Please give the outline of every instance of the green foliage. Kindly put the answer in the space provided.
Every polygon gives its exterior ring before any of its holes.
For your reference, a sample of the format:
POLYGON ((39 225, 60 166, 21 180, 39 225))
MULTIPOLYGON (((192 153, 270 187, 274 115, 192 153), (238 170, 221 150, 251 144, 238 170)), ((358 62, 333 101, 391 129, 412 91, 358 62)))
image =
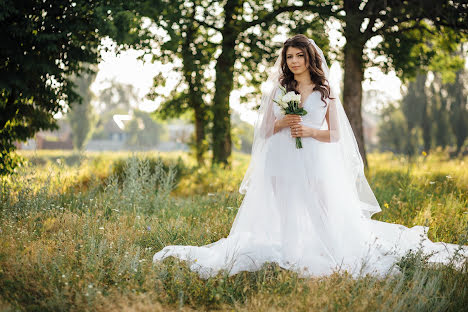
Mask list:
POLYGON ((161 10, 155 10, 153 1, 146 1, 147 5, 143 5, 139 13, 150 18, 167 33, 168 40, 161 42, 159 51, 153 55, 153 61, 159 61, 164 64, 171 63, 176 59, 181 59, 182 65, 173 68, 181 73, 181 79, 173 90, 164 97, 159 89, 165 85, 165 80, 160 73, 154 77, 154 86, 148 95, 149 99, 161 98, 162 102, 154 113, 159 118, 166 119, 178 117, 188 112, 192 118, 195 130, 195 134, 191 145, 195 152, 199 165, 203 165, 205 154, 208 149, 208 139, 207 135, 209 123, 212 117, 209 108, 210 104, 208 99, 213 90, 209 87, 212 82, 212 77, 206 74, 211 64, 217 45, 212 42, 208 30, 195 20, 196 11, 205 3, 198 1, 161 1, 157 3, 161 10), (179 9, 184 6, 184 10, 179 9))
POLYGON ((77 87, 77 92, 81 98, 81 102, 75 103, 71 106, 70 110, 66 115, 71 127, 73 143, 75 149, 82 150, 93 132, 97 119, 95 112, 91 103, 95 96, 90 88, 96 77, 96 73, 83 73, 78 77, 74 78, 74 82, 77 87))
POLYGON ((466 74, 464 70, 459 70, 456 74, 456 80, 452 83, 443 83, 442 75, 438 73, 430 73, 433 77, 428 85, 429 79, 427 74, 419 74, 414 81, 410 80, 406 87, 407 91, 403 98, 399 107, 389 106, 381 112, 382 119, 379 128, 378 134, 380 141, 379 143, 381 150, 390 150, 396 153, 401 153, 412 155, 423 150, 427 152, 435 148, 450 148, 455 156, 462 152, 467 137, 468 111, 466 104, 466 86, 463 81, 466 74))
POLYGON ((126 114, 130 111, 132 106, 132 102, 139 100, 137 93, 134 86, 130 84, 124 84, 119 82, 115 80, 105 81, 109 86, 101 91, 99 98, 100 102, 98 108, 99 113, 104 116, 103 120, 107 117, 113 114, 117 113, 121 113, 126 114))
POLYGON ((121 159, 114 162, 112 168, 112 173, 115 177, 121 183, 122 183, 130 178, 127 176, 128 172, 133 172, 129 166, 130 165, 136 166, 135 165, 136 160, 144 166, 138 170, 141 170, 145 171, 145 174, 155 175, 159 175, 161 171, 167 172, 171 172, 171 175, 173 175, 173 182, 175 186, 180 180, 182 176, 187 176, 192 171, 191 168, 186 165, 179 156, 176 160, 164 159, 157 157, 142 157, 136 158, 136 156, 134 160, 133 157, 130 163, 125 159, 121 159))
MULTIPOLYGON (((129 21, 128 15, 121 12, 134 5, 129 3, 102 1, 51 1, 29 0, 19 1, 5 0, 0 3, 0 21, 2 25, 0 32, 0 41, 2 42, 0 72, 0 153, 2 154, 0 174, 3 175, 11 172, 16 164, 16 157, 10 154, 15 150, 14 142, 27 140, 40 130, 56 129, 56 121, 54 115, 63 111, 67 104, 78 102, 79 96, 71 77, 85 70, 83 64, 95 64, 99 62, 99 46, 102 38, 108 35, 117 39, 118 43, 135 44, 133 33, 140 29, 139 24, 135 18, 131 29, 132 34, 123 37, 125 29, 124 24, 129 21), (123 20, 122 14, 128 17, 123 20)), ((144 32, 140 32, 138 38, 144 37, 144 32)))
POLYGON ((382 151, 391 151, 395 153, 406 153, 406 149, 408 145, 408 140, 409 134, 405 116, 401 110, 394 105, 390 105, 381 112, 382 120, 378 127, 379 146, 382 151))

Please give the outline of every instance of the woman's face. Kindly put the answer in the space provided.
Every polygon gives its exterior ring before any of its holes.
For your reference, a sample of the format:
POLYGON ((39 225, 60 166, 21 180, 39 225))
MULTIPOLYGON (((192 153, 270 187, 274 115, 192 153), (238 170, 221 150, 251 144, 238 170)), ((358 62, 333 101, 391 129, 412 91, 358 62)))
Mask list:
POLYGON ((305 58, 305 54, 301 49, 293 47, 288 47, 287 51, 286 52, 286 62, 288 67, 294 75, 295 74, 300 74, 307 70, 306 65, 305 58))

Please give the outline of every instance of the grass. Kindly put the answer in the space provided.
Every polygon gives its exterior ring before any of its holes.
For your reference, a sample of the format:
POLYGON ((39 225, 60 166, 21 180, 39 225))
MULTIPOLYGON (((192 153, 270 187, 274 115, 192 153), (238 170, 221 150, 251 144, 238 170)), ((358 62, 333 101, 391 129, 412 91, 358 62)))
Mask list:
MULTIPOLYGON (((203 245, 227 236, 242 198, 237 190, 248 163, 248 157, 236 153, 232 170, 195 168, 195 163, 184 154, 166 154, 154 155, 147 153, 132 155, 125 153, 85 154, 43 152, 23 154, 31 161, 14 176, 1 180, 0 203, 0 311, 52 311, 73 310, 105 311, 124 310, 136 311, 207 310, 272 311, 463 311, 467 301, 468 277, 466 264, 460 272, 450 266, 435 266, 428 264, 424 255, 417 253, 409 254, 399 262, 403 275, 380 278, 364 276, 355 280, 345 272, 337 272, 327 277, 304 279, 271 263, 254 273, 245 272, 229 277, 224 271, 209 280, 202 280, 179 260, 171 258, 158 265, 151 264, 153 253, 170 244, 203 245)), ((448 159, 442 154, 418 157, 411 162, 391 154, 370 154, 368 179, 383 209, 374 219, 411 226, 416 225, 430 225, 429 236, 432 240, 466 244, 468 217, 468 159, 448 159)))

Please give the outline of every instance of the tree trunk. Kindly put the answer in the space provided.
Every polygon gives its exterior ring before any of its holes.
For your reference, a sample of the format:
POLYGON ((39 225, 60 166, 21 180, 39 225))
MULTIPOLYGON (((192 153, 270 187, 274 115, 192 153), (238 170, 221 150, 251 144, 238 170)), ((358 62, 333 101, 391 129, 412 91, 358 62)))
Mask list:
POLYGON ((453 109, 451 107, 452 113, 451 123, 454 134, 456 138, 456 153, 458 156, 468 135, 468 118, 467 99, 464 94, 466 94, 463 76, 465 75, 464 69, 457 71, 455 82, 451 91, 454 95, 453 109))
POLYGON ((233 65, 235 60, 232 52, 233 52, 234 44, 230 45, 224 42, 223 43, 223 51, 217 60, 216 71, 216 75, 215 92, 213 106, 213 126, 212 130, 213 138, 213 163, 228 165, 228 159, 231 154, 232 140, 231 142, 230 109, 229 99, 233 86, 233 65), (226 51, 230 49, 231 51, 226 51))
POLYGON ((213 141, 213 156, 212 160, 213 164, 219 164, 228 165, 232 147, 230 116, 230 105, 229 100, 230 94, 233 88, 234 70, 234 65, 236 58, 235 51, 236 39, 239 34, 239 29, 235 25, 235 20, 233 20, 234 13, 238 10, 239 1, 233 0, 227 2, 224 8, 225 22, 222 32, 222 43, 221 45, 222 51, 217 60, 216 67, 216 74, 215 91, 213 105, 213 125, 212 129, 213 141))
POLYGON ((203 107, 203 103, 194 103, 194 119, 195 129, 196 151, 196 158, 199 166, 204 166, 204 155, 206 151, 205 136, 205 112, 203 107))
POLYGON ((357 16, 352 16, 360 2, 354 1, 345 1, 347 15, 344 33, 347 42, 344 48, 344 77, 343 104, 345 111, 349 120, 358 144, 360 153, 366 168, 368 166, 363 131, 361 110, 362 96, 362 85, 364 69, 363 62, 363 51, 364 45, 362 33, 360 32, 361 18, 357 16))
MULTIPOLYGON (((182 46, 183 68, 185 79, 189 86, 189 105, 194 111, 195 141, 195 155, 199 166, 204 166, 204 155, 206 151, 205 136, 206 118, 206 106, 203 101, 202 92, 202 76, 203 74, 201 70, 200 65, 196 65, 197 61, 192 49, 192 45, 196 39, 197 31, 193 24, 189 24, 187 28, 185 40, 183 42, 182 46)), ((192 17, 193 19, 195 13, 193 11, 192 17)))
POLYGON ((431 148, 432 137, 432 133, 429 108, 428 102, 429 100, 427 97, 426 92, 423 92, 422 95, 423 99, 422 99, 424 104, 422 112, 423 112, 422 121, 423 140, 424 144, 424 151, 428 153, 431 148))

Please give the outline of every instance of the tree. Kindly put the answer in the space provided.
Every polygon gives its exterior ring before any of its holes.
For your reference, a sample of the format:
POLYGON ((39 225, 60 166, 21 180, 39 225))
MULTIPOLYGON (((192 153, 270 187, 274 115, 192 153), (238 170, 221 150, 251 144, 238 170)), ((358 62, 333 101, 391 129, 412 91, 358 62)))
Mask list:
POLYGON ((372 1, 342 0, 320 5, 329 8, 328 15, 340 20, 343 26, 343 34, 346 39, 346 44, 344 48, 344 77, 343 104, 358 142, 361 154, 367 167, 367 159, 363 136, 361 111, 362 89, 363 74, 366 67, 376 65, 387 71, 394 68, 401 77, 410 77, 415 75, 422 61, 428 63, 431 54, 426 54, 429 59, 422 59, 417 55, 409 53, 413 47, 426 40, 425 36, 438 30, 443 31, 450 27, 458 29, 460 37, 466 34, 467 27, 466 18, 460 1, 437 0, 427 1, 420 0, 416 1, 391 0, 385 1, 372 1), (372 50, 375 56, 381 55, 385 57, 370 59, 363 53, 368 41, 379 35, 383 40, 372 50), (406 32, 411 32, 411 36, 404 36, 406 32))
MULTIPOLYGON (((265 78, 264 70, 276 57, 275 52, 281 47, 271 44, 273 36, 279 33, 281 26, 292 21, 301 21, 302 14, 290 14, 288 19, 276 19, 281 13, 299 11, 306 8, 307 4, 297 5, 292 1, 258 1, 228 0, 216 6, 212 1, 205 1, 200 9, 203 18, 195 17, 196 22, 219 33, 222 39, 219 45, 220 53, 217 59, 215 69, 216 76, 212 110, 213 114, 212 141, 213 157, 212 162, 228 165, 232 147, 230 113, 230 93, 238 84, 240 80, 235 78, 243 77, 242 81, 247 82, 255 88, 255 92, 258 94, 260 84, 265 78), (264 8, 273 6, 273 10, 269 11, 264 8), (223 17, 219 18, 220 11, 223 17)), ((315 21, 307 27, 299 22, 298 30, 312 30, 316 25, 315 21)), ((309 17, 313 21, 317 14, 309 17)))
POLYGON ((450 104, 450 121, 453 132, 455 136, 456 144, 456 154, 460 153, 465 142, 468 136, 468 116, 467 93, 467 75, 466 70, 462 69, 456 73, 455 83, 447 85, 448 94, 452 97, 450 104))
MULTIPOLYGON (((184 21, 189 18, 198 29, 215 31, 209 38, 219 34, 221 38, 217 46, 219 53, 216 60, 215 73, 215 86, 212 106, 213 120, 212 135, 213 163, 228 164, 232 146, 231 137, 230 112, 229 97, 236 84, 236 71, 246 69, 241 65, 252 60, 258 63, 248 73, 254 73, 262 70, 264 61, 270 61, 276 56, 271 52, 279 48, 270 44, 269 37, 283 25, 288 24, 282 17, 304 16, 299 12, 308 13, 318 20, 337 19, 342 25, 342 32, 347 41, 342 52, 345 72, 344 78, 343 101, 345 109, 357 139, 364 162, 367 166, 367 161, 363 138, 361 108, 362 96, 362 84, 365 68, 372 65, 378 65, 385 70, 394 69, 401 75, 414 76, 418 67, 427 60, 407 53, 415 46, 424 41, 427 34, 445 30, 451 27, 459 30, 456 40, 466 35, 467 24, 461 1, 437 0, 426 1, 418 0, 409 2, 402 0, 374 1, 346 0, 331 1, 327 0, 301 2, 290 0, 275 0, 271 1, 253 0, 227 0, 220 2, 205 0, 193 1, 183 8, 180 2, 176 2, 171 10, 165 10, 172 5, 164 0, 147 2, 160 5, 152 6, 153 12, 171 12, 176 17, 182 17, 179 28, 175 28, 183 38, 190 28, 184 21), (374 54, 384 56, 385 60, 378 58, 372 59, 364 52, 370 39, 380 36, 383 40, 371 50, 374 54), (260 50, 264 60, 255 57, 260 50), (401 36, 410 31, 411 36, 401 36)), ((162 17, 161 22, 170 36, 174 31, 174 24, 169 25, 162 17)), ((183 46, 179 41, 173 41, 173 49, 181 53, 183 46)), ((198 48, 192 44, 192 54, 198 48)), ((255 76, 252 82, 258 82, 255 76)))
POLYGON ((408 79, 406 83, 406 91, 399 108, 384 110, 380 131, 381 147, 390 146, 394 147, 394 151, 400 152, 394 140, 405 142, 406 146, 404 153, 411 155, 417 150, 423 149, 428 154, 433 147, 446 147, 456 145, 455 155, 459 153, 467 136, 468 110, 466 103, 466 85, 463 81, 464 67, 463 43, 459 45, 460 49, 451 49, 458 52, 447 53, 438 47, 445 42, 438 37, 429 38, 426 45, 431 47, 430 51, 436 51, 428 66, 421 67, 415 79, 408 79), (392 127, 402 117, 406 123, 405 135, 395 129, 399 127, 392 127), (419 143, 422 136, 422 144, 419 143))
POLYGON ((91 103, 95 96, 90 88, 96 78, 96 74, 94 73, 83 73, 79 76, 73 79, 74 82, 77 86, 77 92, 81 98, 81 102, 73 103, 67 115, 72 131, 73 144, 75 149, 82 150, 86 142, 89 138, 96 122, 96 116, 91 103))
POLYGON ((125 1, 89 0, 65 1, 20 0, 22 1, 5 0, 0 3, 0 39, 2 46, 0 53, 0 174, 6 174, 13 171, 18 162, 18 157, 13 154, 16 140, 23 141, 33 136, 38 130, 58 128, 54 116, 65 109, 68 104, 77 102, 79 96, 74 89, 73 74, 80 74, 83 70, 82 64, 97 64, 100 58, 99 47, 102 37, 109 35, 121 45, 125 44, 137 47, 142 45, 133 39, 141 40, 144 36, 138 18, 128 10, 133 4, 125 1))
POLYGON ((132 108, 132 102, 140 100, 134 86, 130 84, 126 84, 119 82, 115 80, 111 80, 106 82, 110 85, 101 91, 99 95, 99 102, 97 107, 98 111, 101 115, 107 115, 117 113, 115 112, 128 113, 132 108))
MULTIPOLYGON (((425 85, 427 78, 427 74, 421 74, 416 75, 415 81, 409 81, 407 85, 406 92, 401 102, 401 109, 403 113, 403 117, 406 122, 407 133, 404 139, 406 141, 405 154, 410 156, 414 155, 418 147, 418 129, 422 126, 426 129, 427 120, 429 120, 427 106, 427 99, 425 89, 425 85)), ((430 139, 430 133, 431 129, 429 127, 425 141, 429 137, 430 139)), ((392 135, 390 132, 386 135, 392 135)), ((383 134, 386 130, 382 130, 383 134)))
MULTIPOLYGON (((180 71, 182 78, 175 89, 166 96, 162 96, 163 101, 155 113, 158 118, 165 119, 178 117, 187 112, 191 113, 195 129, 195 155, 199 166, 204 165, 204 158, 208 148, 207 131, 211 116, 209 109, 208 99, 212 93, 210 86, 212 78, 207 74, 210 64, 214 59, 216 44, 210 41, 208 31, 194 19, 196 12, 202 1, 198 0, 190 1, 147 1, 140 9, 140 13, 150 18, 167 33, 169 39, 163 42, 158 37, 159 45, 159 51, 153 55, 153 61, 159 61, 165 64, 173 61, 177 58, 183 62, 173 70, 180 71)), ((157 75, 154 80, 154 86, 148 96, 151 100, 161 96, 160 87, 165 85, 165 78, 161 75, 157 75)))
POLYGON ((407 126, 407 121, 401 109, 395 105, 392 104, 382 110, 382 119, 380 123, 378 128, 379 144, 381 150, 389 150, 395 153, 406 153, 408 144, 409 134, 409 130, 407 126))
MULTIPOLYGON (((367 161, 363 135, 361 110, 362 94, 362 82, 364 78, 364 70, 367 66, 377 65, 363 53, 368 41, 379 35, 384 40, 373 49, 374 53, 386 56, 386 64, 380 64, 383 69, 395 68, 398 73, 413 74, 420 63, 415 61, 415 57, 409 58, 405 51, 424 40, 426 32, 433 31, 423 22, 427 20, 440 30, 450 27, 458 29, 460 37, 465 35, 467 30, 466 15, 460 2, 447 0, 417 1, 390 0, 382 1, 341 0, 331 1, 306 1, 302 3, 294 1, 270 1, 267 6, 273 8, 266 11, 266 1, 225 0, 222 7, 222 19, 217 18, 220 10, 211 10, 216 16, 209 14, 210 10, 203 10, 205 19, 198 22, 219 32, 222 38, 221 51, 216 64, 216 79, 213 106, 213 162, 227 163, 231 148, 229 116, 230 116, 229 95, 233 88, 233 76, 236 57, 236 46, 240 44, 239 35, 260 24, 262 30, 270 26, 275 28, 275 23, 281 24, 278 18, 283 12, 306 12, 313 13, 323 19, 334 18, 341 22, 343 36, 347 39, 343 50, 344 68, 344 78, 343 101, 345 109, 358 142, 361 154, 366 165, 367 161), (420 31, 417 37, 415 33, 402 43, 399 37, 403 33, 416 29, 420 31)), ((252 43, 262 47, 262 41, 252 43)), ((267 47, 263 51, 269 51, 267 47)))

